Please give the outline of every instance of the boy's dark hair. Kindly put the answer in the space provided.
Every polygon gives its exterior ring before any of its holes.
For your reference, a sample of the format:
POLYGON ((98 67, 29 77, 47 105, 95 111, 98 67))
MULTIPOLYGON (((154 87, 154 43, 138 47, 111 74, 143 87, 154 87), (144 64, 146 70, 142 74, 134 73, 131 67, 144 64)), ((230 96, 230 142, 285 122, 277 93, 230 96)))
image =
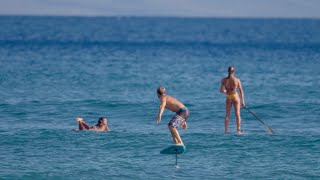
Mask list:
POLYGON ((166 94, 166 91, 164 87, 162 86, 160 86, 157 90, 157 94, 161 95, 166 94))

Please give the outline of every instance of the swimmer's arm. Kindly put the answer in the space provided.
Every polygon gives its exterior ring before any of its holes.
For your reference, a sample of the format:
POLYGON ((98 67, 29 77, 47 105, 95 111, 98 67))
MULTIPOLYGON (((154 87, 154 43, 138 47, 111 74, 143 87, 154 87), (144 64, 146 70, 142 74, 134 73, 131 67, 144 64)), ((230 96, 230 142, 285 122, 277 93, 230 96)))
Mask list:
POLYGON ((226 90, 224 86, 224 80, 223 78, 221 82, 220 91, 221 93, 226 94, 226 90))
POLYGON ((162 94, 160 101, 160 105, 158 113, 157 123, 160 123, 161 122, 161 118, 164 111, 164 109, 166 105, 166 97, 163 95, 162 94))
POLYGON ((239 88, 241 99, 241 104, 244 108, 245 104, 244 97, 244 93, 242 87, 240 79, 239 80, 239 88))
MULTIPOLYGON (((79 122, 79 127, 80 127, 80 123, 86 130, 89 130, 90 129, 90 126, 88 124, 82 120, 81 122, 79 122)), ((80 129, 80 128, 79 128, 80 129)), ((82 129, 81 130, 82 130, 82 129)))

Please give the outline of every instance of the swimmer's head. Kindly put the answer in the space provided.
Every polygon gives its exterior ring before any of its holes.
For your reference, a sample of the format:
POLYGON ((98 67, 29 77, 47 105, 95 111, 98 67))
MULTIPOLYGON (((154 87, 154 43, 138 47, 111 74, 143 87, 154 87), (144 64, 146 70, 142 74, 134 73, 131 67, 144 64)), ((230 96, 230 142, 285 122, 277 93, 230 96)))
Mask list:
POLYGON ((98 123, 98 125, 107 125, 107 118, 105 117, 100 117, 98 123))
POLYGON ((158 97, 162 95, 166 94, 166 91, 164 87, 163 86, 159 86, 161 87, 158 87, 157 92, 158 97))

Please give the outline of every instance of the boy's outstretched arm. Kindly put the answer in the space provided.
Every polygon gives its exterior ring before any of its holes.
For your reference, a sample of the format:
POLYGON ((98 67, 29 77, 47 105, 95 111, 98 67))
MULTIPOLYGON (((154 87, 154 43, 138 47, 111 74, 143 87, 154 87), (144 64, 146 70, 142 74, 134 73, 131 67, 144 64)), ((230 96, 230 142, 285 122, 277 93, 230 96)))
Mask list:
POLYGON ((160 105, 158 113, 157 123, 159 124, 161 122, 161 118, 164 111, 164 109, 166 105, 166 96, 164 95, 163 94, 160 98, 160 105))

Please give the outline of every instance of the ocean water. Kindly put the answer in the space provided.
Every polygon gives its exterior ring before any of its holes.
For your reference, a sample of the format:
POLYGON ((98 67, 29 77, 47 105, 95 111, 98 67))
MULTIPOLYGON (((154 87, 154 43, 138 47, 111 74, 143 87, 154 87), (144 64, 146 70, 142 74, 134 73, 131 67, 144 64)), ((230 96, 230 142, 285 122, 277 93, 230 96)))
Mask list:
POLYGON ((38 17, 0 16, 0 179, 320 179, 320 70, 320 20, 312 19, 246 19, 190 18, 96 17, 38 17), (187 153, 178 156, 178 166, 175 165, 175 155, 161 155, 159 151, 173 143, 166 124, 174 114, 166 109, 161 124, 157 125, 156 120, 159 101, 156 95, 156 90, 159 85, 165 86, 168 94, 174 96, 183 102, 190 109, 191 114, 188 120, 189 128, 185 131, 178 129, 187 148, 187 153), (232 112, 229 128, 232 134, 224 134, 225 97, 219 93, 220 80, 227 75, 227 68, 231 65, 236 66, 236 75, 241 79, 245 94, 246 105, 274 131, 273 135, 268 134, 262 124, 244 109, 241 110, 243 135, 236 135, 235 117, 232 112), (88 124, 94 125, 100 116, 107 116, 111 132, 73 131, 77 126, 74 119, 80 115, 88 124))

